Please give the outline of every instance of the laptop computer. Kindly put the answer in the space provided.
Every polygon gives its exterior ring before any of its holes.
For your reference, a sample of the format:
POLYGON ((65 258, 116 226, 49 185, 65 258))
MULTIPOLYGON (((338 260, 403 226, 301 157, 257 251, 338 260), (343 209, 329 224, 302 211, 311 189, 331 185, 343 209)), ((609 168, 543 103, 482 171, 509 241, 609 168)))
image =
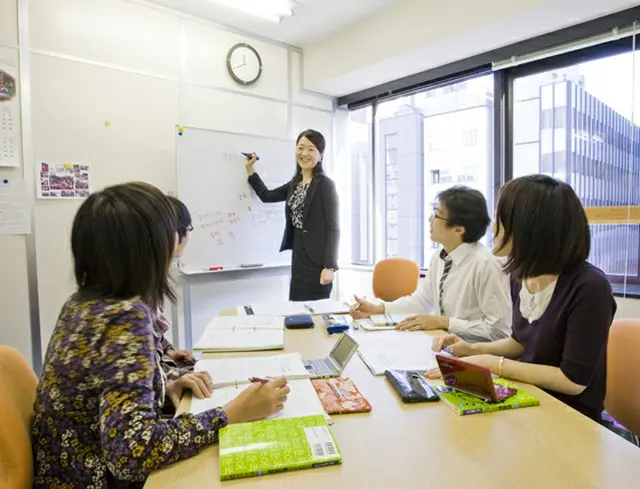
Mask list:
POLYGON ((459 358, 444 354, 436 353, 435 356, 441 373, 446 386, 480 398, 488 402, 501 402, 517 393, 517 389, 507 387, 494 383, 490 369, 461 360, 459 358))
POLYGON ((332 349, 328 357, 318 359, 304 360, 305 366, 311 378, 327 378, 340 376, 348 363, 358 349, 358 344, 349 334, 345 333, 336 343, 332 349))

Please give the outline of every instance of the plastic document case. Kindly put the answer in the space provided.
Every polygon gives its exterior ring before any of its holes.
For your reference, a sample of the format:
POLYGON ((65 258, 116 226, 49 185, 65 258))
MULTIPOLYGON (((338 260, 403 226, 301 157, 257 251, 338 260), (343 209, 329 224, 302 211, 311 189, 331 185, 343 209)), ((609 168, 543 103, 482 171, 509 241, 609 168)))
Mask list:
POLYGON ((384 375, 397 392, 403 402, 407 403, 430 402, 434 402, 439 400, 439 396, 421 375, 419 371, 403 370, 387 370, 384 375))

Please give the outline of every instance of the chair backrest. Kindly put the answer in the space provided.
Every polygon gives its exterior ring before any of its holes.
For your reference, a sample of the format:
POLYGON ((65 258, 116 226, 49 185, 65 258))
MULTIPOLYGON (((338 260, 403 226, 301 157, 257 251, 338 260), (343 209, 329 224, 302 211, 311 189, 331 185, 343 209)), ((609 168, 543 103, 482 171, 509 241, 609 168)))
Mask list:
POLYGON ((417 288, 420 272, 419 266, 414 262, 410 260, 402 258, 387 258, 380 261, 375 265, 373 275, 373 290, 375 297, 384 301, 394 301, 401 297, 412 294, 417 288))
POLYGON ((31 438, 31 431, 33 416, 33 408, 38 380, 34 372, 20 353, 12 347, 0 345, 0 488, 5 489, 30 489, 33 484, 33 462, 31 438))
POLYGON ((640 436, 640 391, 637 377, 640 370, 640 319, 620 319, 614 321, 610 330, 607 354, 607 384, 605 404, 605 409, 614 419, 636 434, 640 436))

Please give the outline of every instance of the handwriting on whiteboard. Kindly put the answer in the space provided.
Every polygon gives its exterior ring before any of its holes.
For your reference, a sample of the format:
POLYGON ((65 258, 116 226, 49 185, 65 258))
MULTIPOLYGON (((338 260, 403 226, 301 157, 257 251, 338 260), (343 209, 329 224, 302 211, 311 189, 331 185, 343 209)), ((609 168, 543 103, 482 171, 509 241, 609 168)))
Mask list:
POLYGON ((241 230, 240 226, 246 223, 259 234, 266 232, 267 226, 272 223, 281 224, 284 220, 284 205, 268 206, 256 204, 257 198, 248 191, 237 194, 238 206, 227 210, 217 209, 195 215, 195 227, 209 235, 215 246, 223 246, 236 240, 241 230))

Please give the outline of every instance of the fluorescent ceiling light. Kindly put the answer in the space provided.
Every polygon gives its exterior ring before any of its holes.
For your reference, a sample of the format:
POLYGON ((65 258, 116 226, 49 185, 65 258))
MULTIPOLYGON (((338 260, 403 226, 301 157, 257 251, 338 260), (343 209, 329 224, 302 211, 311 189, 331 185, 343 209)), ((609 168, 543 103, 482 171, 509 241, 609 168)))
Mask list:
POLYGON ((282 20, 282 17, 294 15, 288 0, 209 0, 216 3, 237 11, 278 23, 282 20))

